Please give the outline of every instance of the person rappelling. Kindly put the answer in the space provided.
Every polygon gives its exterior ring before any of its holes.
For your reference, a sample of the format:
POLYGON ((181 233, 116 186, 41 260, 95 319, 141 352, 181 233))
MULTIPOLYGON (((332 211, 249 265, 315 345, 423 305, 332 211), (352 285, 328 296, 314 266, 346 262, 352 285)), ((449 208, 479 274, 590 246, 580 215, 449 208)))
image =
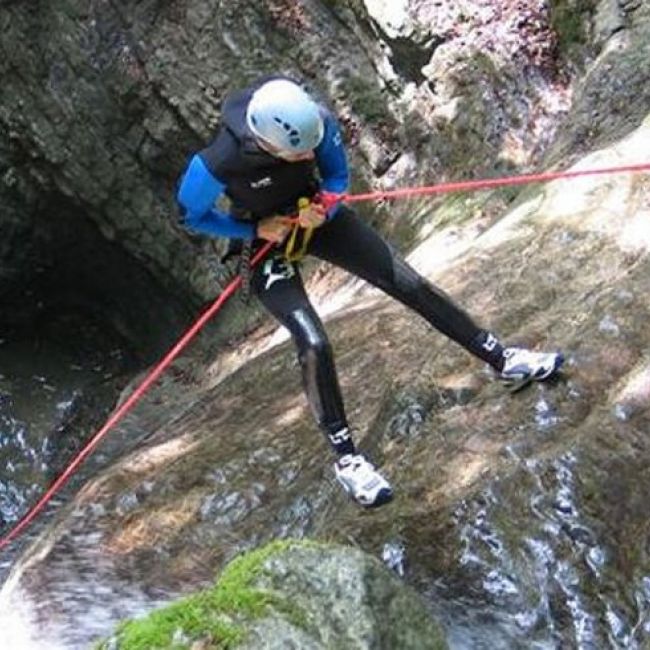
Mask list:
POLYGON ((233 92, 223 102, 221 126, 213 142, 191 157, 182 177, 176 198, 182 209, 184 226, 191 232, 230 240, 230 250, 241 253, 243 271, 252 293, 290 333, 297 348, 304 389, 316 421, 335 453, 334 474, 347 493, 363 507, 377 507, 392 500, 394 490, 384 476, 358 451, 352 437, 337 376, 332 348, 322 322, 306 294, 299 267, 303 255, 310 255, 337 266, 379 288, 425 318, 429 324, 494 369, 496 378, 518 386, 551 378, 564 362, 560 352, 540 352, 504 345, 494 333, 482 328, 444 292, 415 271, 375 229, 360 218, 346 203, 331 199, 347 191, 349 179, 347 157, 339 124, 332 112, 289 77, 267 77, 247 88, 233 92), (267 242, 275 244, 267 258, 252 270, 245 262, 267 242), (224 194, 230 201, 229 213, 216 208, 216 203, 224 194))

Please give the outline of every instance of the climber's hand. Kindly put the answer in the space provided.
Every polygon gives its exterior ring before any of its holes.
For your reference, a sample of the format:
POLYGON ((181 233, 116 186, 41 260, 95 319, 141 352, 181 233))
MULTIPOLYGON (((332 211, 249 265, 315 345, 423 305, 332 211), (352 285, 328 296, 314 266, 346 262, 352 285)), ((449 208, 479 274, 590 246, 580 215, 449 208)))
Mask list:
POLYGON ((273 243, 280 243, 285 239, 292 227, 292 223, 290 219, 285 216, 273 216, 260 220, 257 225, 257 237, 273 243))
POLYGON ((301 227, 306 228, 315 228, 320 226, 326 221, 326 210, 323 205, 305 198, 301 198, 298 203, 298 222, 301 227))

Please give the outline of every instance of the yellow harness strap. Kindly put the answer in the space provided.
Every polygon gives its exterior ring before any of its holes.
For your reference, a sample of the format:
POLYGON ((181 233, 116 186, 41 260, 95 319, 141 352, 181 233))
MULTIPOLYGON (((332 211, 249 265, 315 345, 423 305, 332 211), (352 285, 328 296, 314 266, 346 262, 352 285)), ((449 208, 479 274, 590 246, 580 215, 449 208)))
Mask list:
MULTIPOLYGON (((303 228, 296 222, 293 226, 285 247, 284 256, 287 261, 292 262, 298 262, 303 258, 307 251, 308 246, 313 234, 314 227, 303 228), (298 235, 299 231, 303 231, 300 245, 297 249, 298 241, 298 235)), ((298 201, 298 206, 299 210, 309 206, 309 199, 301 197, 298 201)))

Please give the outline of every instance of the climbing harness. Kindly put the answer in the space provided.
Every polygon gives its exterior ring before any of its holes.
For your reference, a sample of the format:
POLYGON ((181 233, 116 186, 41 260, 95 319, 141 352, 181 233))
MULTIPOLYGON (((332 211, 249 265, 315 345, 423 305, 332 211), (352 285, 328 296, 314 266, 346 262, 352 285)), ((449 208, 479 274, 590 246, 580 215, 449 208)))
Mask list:
MULTIPOLYGON (((313 235, 314 227, 303 228, 298 222, 294 223, 286 244, 284 252, 285 259, 289 262, 299 262, 307 252, 309 244, 313 235), (298 239, 302 239, 298 248, 298 239)), ((309 207, 310 199, 302 197, 298 201, 298 207, 299 211, 309 207)))
MULTIPOLYGON (((241 272, 228 285, 207 310, 203 313, 128 397, 110 416, 101 428, 81 450, 64 471, 6 535, 0 539, 0 550, 7 546, 26 529, 52 498, 67 482, 82 463, 94 450, 109 431, 128 413, 197 334, 243 284, 241 272)), ((554 172, 439 184, 439 185, 371 192, 362 194, 324 193, 319 197, 327 210, 339 202, 354 202, 406 198, 416 196, 465 191, 470 191, 556 180, 607 174, 650 172, 650 162, 601 169, 554 172)), ((250 259, 250 269, 254 268, 276 244, 267 241, 250 259)), ((309 242, 304 239, 299 250, 303 256, 309 242)), ((297 252, 290 250, 293 255, 297 252)))
POLYGON ((298 224, 294 224, 291 231, 284 250, 284 258, 290 262, 298 262, 303 258, 307 251, 309 243, 313 235, 314 227, 303 228, 298 224), (297 241, 300 237, 301 241, 298 249, 297 245, 297 241))

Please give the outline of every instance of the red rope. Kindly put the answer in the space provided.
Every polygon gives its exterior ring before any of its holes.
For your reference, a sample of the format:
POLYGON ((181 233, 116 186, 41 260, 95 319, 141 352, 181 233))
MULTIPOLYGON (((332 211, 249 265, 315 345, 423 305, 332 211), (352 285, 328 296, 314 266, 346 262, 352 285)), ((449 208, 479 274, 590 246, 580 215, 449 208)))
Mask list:
MULTIPOLYGON (((134 406, 187 345, 241 285, 241 277, 236 277, 208 309, 202 314, 119 408, 115 410, 102 427, 83 448, 66 469, 52 484, 42 496, 19 521, 9 533, 0 539, 0 550, 4 548, 30 524, 55 494, 68 480, 85 459, 89 456, 109 430, 119 422, 134 406)), ((323 200, 327 205, 340 201, 352 203, 356 202, 386 199, 407 198, 413 196, 475 190, 548 181, 557 179, 618 173, 650 171, 650 163, 580 171, 551 172, 477 180, 445 183, 436 185, 356 194, 340 194, 324 193, 323 200)), ((252 258, 251 265, 255 266, 261 261, 272 247, 273 243, 268 243, 252 258)))
POLYGON ((617 173, 650 171, 650 163, 643 163, 616 167, 579 171, 549 172, 496 178, 444 183, 436 185, 392 190, 380 190, 367 193, 334 195, 332 198, 336 201, 342 201, 351 203, 376 200, 405 198, 414 196, 463 191, 473 191, 498 187, 520 185, 554 180, 564 178, 572 178, 617 173))
MULTIPOLYGON (((240 286, 242 281, 238 275, 224 290, 212 304, 194 323, 146 377, 127 399, 114 411, 102 427, 83 448, 64 471, 7 535, 0 539, 0 550, 5 547, 29 525, 45 506, 56 492, 69 480, 72 475, 85 459, 89 456, 109 430, 117 424, 135 405, 181 352, 205 325, 221 308, 240 286)), ((251 266, 257 265, 265 256, 274 244, 268 243, 256 253, 251 262, 251 266)))

